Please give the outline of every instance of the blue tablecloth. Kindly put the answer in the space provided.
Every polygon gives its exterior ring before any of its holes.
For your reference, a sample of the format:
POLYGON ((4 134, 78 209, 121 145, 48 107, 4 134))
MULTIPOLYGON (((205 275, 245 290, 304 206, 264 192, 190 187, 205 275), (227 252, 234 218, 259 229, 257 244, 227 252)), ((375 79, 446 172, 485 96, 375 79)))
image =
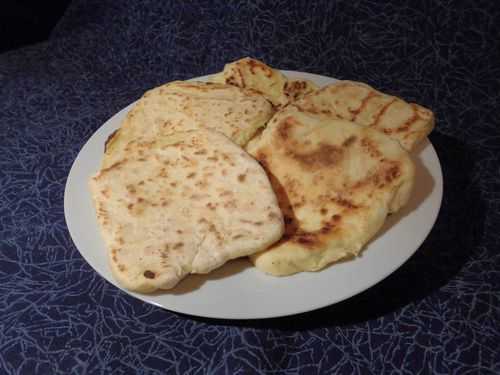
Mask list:
POLYGON ((0 366, 2 374, 260 374, 395 373, 408 374, 499 374, 500 366, 500 11, 495 1, 335 1, 231 1, 152 1, 74 0, 47 42, 0 55, 0 366), (64 219, 63 196, 67 174, 81 146, 104 121, 150 88, 170 80, 188 78, 219 71, 225 62, 251 55, 279 68, 312 72, 339 78, 358 80, 435 110, 438 125, 430 138, 438 152, 444 172, 444 201, 438 221, 424 244, 403 267, 375 287, 342 303, 299 316, 259 321, 223 321, 182 316, 138 301, 106 282, 83 259, 71 241, 64 219))

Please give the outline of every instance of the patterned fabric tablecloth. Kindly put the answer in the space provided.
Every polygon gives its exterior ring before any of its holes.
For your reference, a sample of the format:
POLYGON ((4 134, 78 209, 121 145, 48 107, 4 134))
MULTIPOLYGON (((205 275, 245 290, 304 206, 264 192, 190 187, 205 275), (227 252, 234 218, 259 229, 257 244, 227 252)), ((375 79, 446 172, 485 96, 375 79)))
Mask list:
POLYGON ((500 10, 495 1, 325 1, 160 1, 74 0, 47 42, 0 55, 0 374, 282 374, 386 374, 500 374, 500 360, 500 10), (257 321, 229 321, 194 318, 166 311, 132 298, 101 278, 84 260, 73 244, 64 221, 63 196, 68 171, 82 145, 107 119, 141 95, 147 89, 174 79, 184 79, 219 71, 226 62, 250 55, 279 68, 312 72, 338 78, 358 80, 435 110, 438 125, 430 138, 440 157, 444 175, 444 201, 437 223, 424 244, 404 266, 378 285, 344 302, 299 316, 257 321))

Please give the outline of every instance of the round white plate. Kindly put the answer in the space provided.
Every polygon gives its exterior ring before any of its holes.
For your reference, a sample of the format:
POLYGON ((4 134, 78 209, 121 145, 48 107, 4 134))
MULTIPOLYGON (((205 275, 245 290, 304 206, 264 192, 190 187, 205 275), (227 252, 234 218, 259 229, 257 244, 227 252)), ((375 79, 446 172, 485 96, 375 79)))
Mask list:
MULTIPOLYGON (((383 228, 356 259, 335 264, 319 272, 298 274, 286 277, 274 277, 266 275, 257 270, 245 259, 235 260, 207 275, 190 275, 172 290, 150 295, 146 295, 125 291, 134 297, 169 310, 197 316, 231 319, 254 319, 284 316, 309 311, 339 302, 365 290, 382 280, 402 265, 420 246, 435 223, 441 204, 443 188, 441 167, 433 146, 427 139, 413 154, 417 168, 415 189, 411 201, 403 210, 389 217, 383 228)), ((117 287, 121 288, 113 278, 108 265, 105 245, 101 237, 88 187, 88 178, 98 170, 107 137, 118 127, 131 107, 132 103, 103 124, 84 145, 73 164, 66 183, 64 202, 66 222, 73 241, 85 260, 102 276, 117 287)), ((284 71, 287 76, 294 78, 306 78, 322 86, 336 81, 328 77, 300 72, 284 71)), ((205 81, 208 77, 200 77, 196 79, 205 81)))

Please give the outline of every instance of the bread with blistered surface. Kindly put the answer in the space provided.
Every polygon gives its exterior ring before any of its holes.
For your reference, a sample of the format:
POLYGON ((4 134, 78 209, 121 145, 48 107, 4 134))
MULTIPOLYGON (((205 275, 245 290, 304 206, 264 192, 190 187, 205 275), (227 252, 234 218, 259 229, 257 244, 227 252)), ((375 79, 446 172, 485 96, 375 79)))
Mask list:
POLYGON ((293 103, 299 110, 314 113, 321 113, 330 115, 331 117, 345 119, 380 131, 399 142, 406 150, 411 150, 432 131, 435 122, 433 112, 415 103, 408 103, 399 98, 385 94, 363 83, 350 81, 338 81, 306 95, 301 99, 293 103))
POLYGON ((184 131, 196 129, 212 129, 220 132, 241 146, 245 145, 252 137, 258 129, 264 126, 274 112, 269 102, 261 95, 251 90, 244 89, 230 85, 200 82, 176 81, 150 90, 143 95, 129 112, 120 128, 107 142, 102 167, 106 168, 123 158, 125 146, 131 141, 140 138, 147 141, 179 131, 184 131))
POLYGON ((300 111, 296 106, 289 105, 275 115, 259 138, 249 144, 247 149, 266 169, 285 218, 285 234, 281 240, 266 250, 250 257, 257 268, 271 275, 287 275, 303 271, 318 271, 333 262, 357 255, 382 226, 388 214, 397 211, 408 201, 414 181, 414 165, 407 152, 394 140, 379 131, 345 120, 333 118, 327 114, 300 111))
POLYGON ((90 180, 90 186, 97 213, 98 222, 107 247, 112 273, 121 285, 130 290, 144 292, 171 288, 190 273, 207 273, 231 259, 249 255, 262 250, 279 240, 284 230, 283 219, 276 197, 264 170, 251 156, 221 133, 209 130, 197 130, 177 133, 146 142, 138 140, 130 142, 125 148, 127 157, 101 170, 90 180))
POLYGON ((314 83, 308 80, 297 80, 289 79, 282 73, 278 70, 274 69, 258 60, 247 57, 225 65, 224 70, 210 78, 215 82, 230 84, 238 87, 252 89, 260 93, 270 101, 275 107, 280 108, 291 102, 300 98, 306 94, 312 92, 318 88, 314 83))

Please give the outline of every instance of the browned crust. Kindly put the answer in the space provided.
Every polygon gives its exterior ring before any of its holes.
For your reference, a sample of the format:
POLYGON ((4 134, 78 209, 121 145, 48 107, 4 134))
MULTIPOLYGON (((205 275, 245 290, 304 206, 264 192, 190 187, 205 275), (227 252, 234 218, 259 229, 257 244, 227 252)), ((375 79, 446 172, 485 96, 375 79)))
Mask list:
POLYGON ((268 78, 272 77, 274 73, 272 69, 268 66, 257 60, 253 59, 249 59, 245 62, 250 68, 250 69, 251 74, 256 74, 255 70, 258 69, 262 70, 264 73, 268 78))
POLYGON ((104 152, 107 152, 110 144, 117 135, 120 129, 116 129, 108 136, 105 142, 104 148, 104 152))
POLYGON ((123 159, 119 161, 114 163, 108 167, 107 168, 103 168, 100 172, 99 175, 101 175, 114 169, 118 169, 121 167, 119 166, 123 164, 128 161, 126 160, 128 159, 123 159))
POLYGON ((374 91, 370 91, 367 96, 363 99, 359 107, 355 110, 350 110, 353 116, 352 121, 355 121, 358 115, 363 111, 367 104, 372 98, 380 96, 380 95, 378 92, 374 91))

